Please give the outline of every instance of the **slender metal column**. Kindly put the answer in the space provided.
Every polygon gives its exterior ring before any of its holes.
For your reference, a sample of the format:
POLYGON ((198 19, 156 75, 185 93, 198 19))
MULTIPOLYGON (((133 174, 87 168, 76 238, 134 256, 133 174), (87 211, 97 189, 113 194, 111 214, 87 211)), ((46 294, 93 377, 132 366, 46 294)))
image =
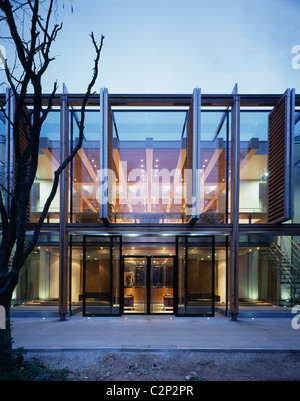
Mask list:
POLYGON ((230 214, 231 218, 232 229, 230 237, 230 312, 232 320, 237 320, 238 311, 238 287, 239 283, 238 279, 239 275, 239 172, 240 138, 240 101, 236 85, 233 92, 232 122, 231 123, 231 210, 230 214))
MULTIPOLYGON (((67 312, 68 296, 68 236, 66 227, 68 215, 68 168, 65 168, 60 177, 60 232, 59 239, 60 237, 59 269, 59 310, 60 320, 65 320, 67 312)), ((60 154, 61 162, 68 156, 69 146, 69 111, 67 101, 67 91, 65 85, 63 85, 63 93, 61 97, 60 126, 60 154)))

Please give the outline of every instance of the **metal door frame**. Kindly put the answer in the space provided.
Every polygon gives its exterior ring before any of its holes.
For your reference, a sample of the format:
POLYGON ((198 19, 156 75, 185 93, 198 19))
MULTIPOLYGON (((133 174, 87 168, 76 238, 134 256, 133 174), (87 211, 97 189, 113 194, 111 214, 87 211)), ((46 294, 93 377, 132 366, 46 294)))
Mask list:
MULTIPOLYGON (((121 268, 122 246, 122 236, 118 235, 110 236, 106 246, 108 246, 110 250, 110 286, 109 284, 110 292, 109 300, 110 304, 110 314, 94 314, 86 313, 86 249, 87 245, 86 242, 86 238, 94 238, 100 240, 102 236, 92 235, 83 235, 83 255, 82 284, 82 315, 85 316, 121 316, 121 298, 119 301, 119 313, 113 314, 113 280, 114 276, 113 267, 113 253, 114 239, 119 237, 119 262, 120 260, 119 272, 121 268)), ((121 289, 119 286, 119 298, 121 295, 121 289)), ((107 239, 107 236, 102 237, 106 239, 107 239)))
POLYGON ((176 236, 176 269, 175 269, 177 277, 177 283, 176 290, 178 291, 178 244, 178 239, 180 238, 184 239, 185 255, 185 260, 184 283, 184 314, 178 314, 178 304, 177 302, 176 316, 206 316, 215 317, 215 235, 194 235, 192 236, 176 236), (210 238, 211 240, 211 250, 212 272, 212 290, 211 309, 211 313, 207 314, 190 314, 186 312, 187 307, 188 283, 188 247, 189 249, 188 240, 190 238, 197 239, 210 238))
POLYGON ((121 314, 130 315, 174 315, 177 308, 177 297, 175 297, 176 292, 175 290, 177 283, 175 274, 176 270, 176 256, 170 255, 122 255, 121 260, 120 286, 120 308, 121 314), (151 312, 151 270, 152 266, 151 261, 152 258, 171 258, 173 261, 173 311, 169 313, 155 313, 151 312), (127 313, 124 310, 124 258, 145 258, 147 262, 145 267, 146 269, 146 273, 145 277, 146 281, 146 297, 145 295, 146 308, 143 309, 147 311, 143 313, 127 313))

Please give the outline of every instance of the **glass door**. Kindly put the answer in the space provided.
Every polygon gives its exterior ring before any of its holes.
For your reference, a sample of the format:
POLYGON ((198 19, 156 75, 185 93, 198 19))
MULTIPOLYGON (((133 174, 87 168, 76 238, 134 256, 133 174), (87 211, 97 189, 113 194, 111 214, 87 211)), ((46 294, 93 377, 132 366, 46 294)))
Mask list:
POLYGON ((194 236, 190 237, 177 237, 178 295, 178 314, 185 315, 210 316, 214 316, 215 304, 216 299, 215 290, 215 240, 214 236, 194 236))
POLYGON ((124 256, 123 259, 123 312, 125 314, 151 314, 174 313, 173 287, 174 257, 150 256, 124 256))
MULTIPOLYGON (((121 237, 83 236, 83 254, 82 265, 82 282, 80 279, 80 289, 79 300, 82 300, 83 312, 83 316, 120 315, 119 292, 119 278, 121 247, 121 237)), ((73 281, 81 276, 78 271, 78 275, 73 277, 73 281)))
POLYGON ((173 313, 174 309, 173 290, 173 279, 174 263, 174 259, 169 257, 158 257, 152 256, 150 262, 150 294, 150 312, 155 314, 158 313, 173 313))
POLYGON ((135 256, 133 257, 124 257, 123 260, 124 280, 123 285, 124 290, 123 301, 123 312, 131 314, 143 314, 147 313, 147 257, 143 256, 135 256))

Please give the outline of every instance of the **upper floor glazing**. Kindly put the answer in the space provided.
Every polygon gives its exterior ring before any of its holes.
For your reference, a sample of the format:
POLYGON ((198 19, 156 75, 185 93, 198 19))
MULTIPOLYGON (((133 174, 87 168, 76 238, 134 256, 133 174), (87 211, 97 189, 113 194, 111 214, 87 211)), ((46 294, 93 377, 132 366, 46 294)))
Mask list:
MULTIPOLYGON (((202 95, 196 125, 192 95, 173 96, 131 96, 111 95, 108 111, 110 128, 105 133, 112 138, 106 145, 106 152, 103 157, 103 139, 101 135, 101 107, 99 96, 94 95, 87 107, 83 145, 68 168, 68 221, 72 223, 102 223, 101 209, 104 203, 111 223, 129 223, 184 224, 190 221, 191 211, 191 196, 196 199, 190 187, 197 186, 196 200, 199 210, 194 224, 225 224, 231 222, 232 138, 232 95, 202 95), (103 180, 103 166, 109 171, 109 180, 103 180)), ((253 96, 240 96, 239 123, 239 205, 238 217, 240 223, 267 223, 268 149, 268 123, 270 113, 279 101, 279 96, 253 96)), ((61 139, 61 118, 59 97, 43 126, 40 141, 39 165, 31 197, 30 220, 34 222, 38 219, 52 184, 53 174, 61 161, 60 147, 61 139)), ((69 141, 69 152, 73 149, 78 140, 78 131, 80 96, 70 95, 68 100, 69 118, 66 129, 69 141)), ((300 150, 300 100, 295 106, 294 166, 294 205, 299 201, 300 176, 299 172, 300 150)), ((8 140, 5 120, 2 116, 0 128, 1 185, 5 185, 6 177, 12 167, 12 161, 7 159, 8 140)), ((47 215, 47 222, 60 222, 60 193, 59 189, 47 215)), ((292 222, 298 223, 300 218, 296 207, 292 222)))

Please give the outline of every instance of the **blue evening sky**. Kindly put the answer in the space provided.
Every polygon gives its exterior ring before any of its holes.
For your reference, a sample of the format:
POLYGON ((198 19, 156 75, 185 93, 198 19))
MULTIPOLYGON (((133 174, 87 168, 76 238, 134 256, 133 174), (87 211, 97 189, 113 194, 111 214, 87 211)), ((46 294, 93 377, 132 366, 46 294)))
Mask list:
POLYGON ((239 87, 239 93, 283 93, 286 88, 296 88, 296 92, 300 92, 300 69, 292 68, 292 48, 296 45, 300 45, 300 0, 90 0, 64 0, 65 7, 59 11, 58 19, 62 20, 64 24, 51 54, 58 57, 51 65, 44 82, 44 90, 51 91, 53 81, 57 79, 60 86, 65 82, 69 92, 84 93, 90 77, 94 54, 89 34, 92 30, 99 39, 102 34, 106 35, 100 64, 100 74, 95 89, 97 93, 103 85, 112 93, 192 93, 194 87, 200 87, 203 93, 230 93, 237 82, 239 87))

